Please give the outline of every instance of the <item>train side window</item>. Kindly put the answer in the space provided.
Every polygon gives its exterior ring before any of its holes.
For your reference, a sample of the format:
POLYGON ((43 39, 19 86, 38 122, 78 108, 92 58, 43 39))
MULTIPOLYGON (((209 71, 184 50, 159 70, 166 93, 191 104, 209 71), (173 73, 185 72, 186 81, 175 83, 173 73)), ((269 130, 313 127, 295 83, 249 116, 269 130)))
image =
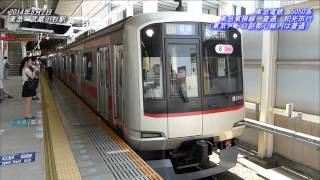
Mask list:
POLYGON ((144 28, 140 31, 141 37, 141 44, 142 66, 142 73, 143 87, 144 99, 163 99, 164 97, 163 71, 163 62, 161 56, 161 24, 153 24, 144 28))
POLYGON ((65 56, 61 57, 63 58, 63 70, 66 71, 67 67, 66 57, 65 56))
POLYGON ((90 52, 86 52, 88 53, 84 53, 83 58, 83 65, 84 71, 82 72, 84 72, 83 76, 85 80, 92 81, 93 68, 92 53, 90 52))
POLYGON ((70 65, 71 63, 70 72, 73 74, 75 74, 75 56, 76 55, 72 54, 70 56, 70 65))

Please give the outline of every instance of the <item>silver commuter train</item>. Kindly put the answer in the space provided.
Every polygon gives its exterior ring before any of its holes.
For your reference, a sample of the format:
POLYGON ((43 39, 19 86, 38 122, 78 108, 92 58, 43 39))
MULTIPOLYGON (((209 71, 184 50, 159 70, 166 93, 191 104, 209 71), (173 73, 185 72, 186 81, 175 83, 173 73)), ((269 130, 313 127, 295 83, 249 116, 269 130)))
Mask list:
POLYGON ((218 17, 209 15, 194 15, 182 12, 159 12, 139 15, 125 19, 82 39, 78 39, 73 43, 52 57, 55 75, 63 81, 88 104, 100 114, 110 126, 118 131, 132 147, 140 152, 151 152, 162 156, 155 158, 160 160, 149 161, 152 166, 168 179, 194 179, 208 176, 219 173, 235 165, 237 155, 237 151, 233 138, 241 134, 243 127, 239 122, 244 119, 243 81, 242 72, 243 66, 241 44, 241 34, 238 30, 231 28, 224 31, 210 31, 210 23, 218 21, 218 17), (212 165, 208 158, 213 149, 220 149, 220 166, 212 165), (194 165, 203 171, 179 171, 194 165), (173 165, 175 172, 170 170, 173 165), (154 153, 156 150, 164 153, 154 153))

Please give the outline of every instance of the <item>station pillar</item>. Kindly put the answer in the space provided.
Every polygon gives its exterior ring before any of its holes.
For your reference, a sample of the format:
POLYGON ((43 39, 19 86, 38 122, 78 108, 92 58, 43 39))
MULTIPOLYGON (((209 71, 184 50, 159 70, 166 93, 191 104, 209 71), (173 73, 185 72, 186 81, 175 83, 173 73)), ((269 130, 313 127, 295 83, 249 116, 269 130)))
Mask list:
POLYGON ((0 65, 2 65, 2 63, 4 56, 4 50, 3 46, 4 42, 3 40, 0 40, 0 65))
POLYGON ((143 13, 158 12, 158 1, 156 0, 155 1, 153 0, 148 1, 150 0, 146 1, 143 1, 143 13))
POLYGON ((187 12, 195 14, 202 14, 202 1, 187 1, 187 12))
POLYGON ((127 6, 126 13, 127 17, 135 15, 134 14, 133 5, 131 1, 128 2, 128 8, 127 6))
MULTIPOLYGON (((274 115, 272 112, 272 108, 275 107, 275 101, 276 91, 275 93, 276 85, 276 67, 278 43, 278 31, 263 31, 262 52, 262 56, 261 71, 262 75, 261 84, 261 96, 259 121, 270 124, 274 125, 274 115)), ((273 150, 273 136, 272 134, 260 131, 258 141, 258 156, 262 158, 268 158, 272 156, 273 150)), ((279 1, 265 1, 264 8, 274 8, 279 7, 279 1)))
POLYGON ((27 55, 26 46, 27 42, 26 41, 22 41, 21 44, 22 54, 22 58, 26 57, 27 55))

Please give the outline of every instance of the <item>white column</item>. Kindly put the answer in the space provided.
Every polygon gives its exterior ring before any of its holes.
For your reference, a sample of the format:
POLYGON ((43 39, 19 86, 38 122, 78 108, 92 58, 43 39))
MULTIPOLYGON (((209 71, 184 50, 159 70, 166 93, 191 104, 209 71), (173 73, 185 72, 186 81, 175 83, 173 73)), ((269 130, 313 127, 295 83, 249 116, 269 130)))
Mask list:
POLYGON ((202 1, 187 1, 187 12, 195 14, 202 14, 202 1))
POLYGON ((146 0, 148 1, 143 1, 143 13, 158 12, 158 1, 152 1, 146 0))
POLYGON ((3 42, 5 41, 1 40, 0 41, 0 64, 2 64, 2 61, 4 56, 3 51, 4 53, 3 48, 3 42))
POLYGON ((26 47, 27 42, 23 41, 21 43, 22 54, 22 58, 21 59, 27 56, 26 47))
POLYGON ((220 6, 219 7, 219 16, 226 15, 233 15, 233 1, 226 1, 220 6))
MULTIPOLYGON (((274 124, 274 115, 271 111, 275 104, 275 100, 276 92, 275 94, 276 82, 276 64, 277 58, 278 36, 278 32, 274 31, 263 31, 262 58, 262 65, 261 70, 262 68, 261 103, 259 121, 264 122, 270 124, 274 124)), ((260 131, 258 141, 258 156, 262 158, 267 157, 271 157, 273 152, 273 136, 272 134, 260 131)), ((275 1, 265 1, 265 7, 268 8, 278 7, 275 1)))
POLYGON ((126 10, 127 17, 132 16, 133 16, 134 11, 133 10, 133 6, 131 1, 129 1, 128 4, 128 6, 126 10))
MULTIPOLYGON (((4 58, 3 53, 3 40, 0 40, 0 66, 4 65, 3 64, 3 56, 4 58)), ((0 79, 1 81, 4 77, 3 76, 3 68, 0 68, 0 79)))

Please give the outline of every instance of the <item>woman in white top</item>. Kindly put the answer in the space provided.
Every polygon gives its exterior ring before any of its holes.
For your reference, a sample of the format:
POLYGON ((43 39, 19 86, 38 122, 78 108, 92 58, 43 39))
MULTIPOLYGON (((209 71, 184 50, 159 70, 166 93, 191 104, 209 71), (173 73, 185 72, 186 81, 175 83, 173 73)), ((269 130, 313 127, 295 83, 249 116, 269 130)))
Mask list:
POLYGON ((40 70, 36 67, 37 66, 32 65, 32 59, 29 57, 27 57, 23 59, 20 66, 22 78, 23 82, 22 81, 23 86, 22 95, 26 100, 25 109, 25 118, 28 119, 36 118, 32 116, 31 107, 32 97, 36 95, 36 90, 34 89, 32 90, 28 89, 27 84, 26 82, 30 79, 34 79, 36 72, 40 70), (32 66, 33 71, 30 69, 32 66))

